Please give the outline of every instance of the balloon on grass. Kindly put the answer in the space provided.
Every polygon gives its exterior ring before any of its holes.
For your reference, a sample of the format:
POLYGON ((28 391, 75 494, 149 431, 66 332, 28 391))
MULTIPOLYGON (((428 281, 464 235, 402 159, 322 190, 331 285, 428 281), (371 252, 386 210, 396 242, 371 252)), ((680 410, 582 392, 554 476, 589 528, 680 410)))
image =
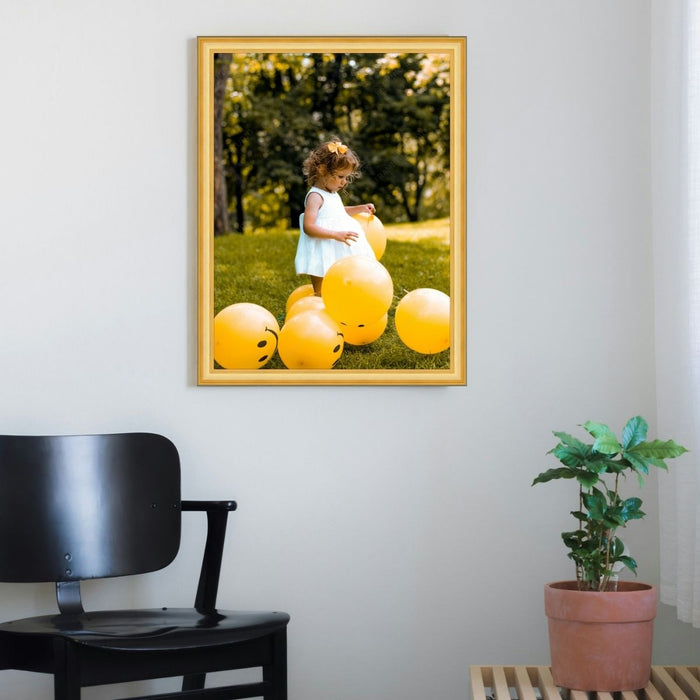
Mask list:
POLYGON ((402 342, 414 351, 425 354, 432 354, 441 352, 450 346, 450 299, 448 295, 438 290, 427 288, 419 288, 408 293, 401 299, 396 308, 395 315, 395 324, 398 335, 402 342))
POLYGON ((288 313, 290 309, 294 304, 295 302, 304 297, 314 295, 314 290, 312 284, 307 284, 298 287, 291 292, 287 299, 286 304, 286 313, 288 313))
POLYGON ((369 324, 375 322, 389 310, 393 297, 393 282, 387 270, 381 263, 368 257, 356 255, 343 258, 332 264, 323 279, 322 296, 327 312, 339 323, 343 322, 349 325, 369 324))
POLYGON ((270 361, 277 347, 279 328, 279 324, 271 312, 257 304, 242 302, 230 305, 221 310, 214 318, 213 332, 214 338, 214 358, 219 365, 226 369, 259 369, 270 361))
POLYGON ((387 238, 386 232, 380 219, 374 214, 367 212, 360 212, 352 216, 361 224, 367 239, 376 256, 377 260, 380 260, 384 253, 386 248, 387 238))
POLYGON ((287 369, 331 369, 341 356, 344 346, 344 340, 338 324, 325 311, 309 310, 295 315, 286 322, 280 331, 278 350, 281 359, 287 369))
POLYGON ((344 336, 345 342, 352 345, 367 345, 377 340, 384 332, 388 323, 388 314, 385 314, 376 321, 372 323, 368 324, 350 325, 344 322, 339 325, 344 336))
POLYGON ((294 316, 305 311, 313 310, 318 311, 325 310, 325 306, 322 298, 314 295, 309 296, 304 296, 294 302, 288 310, 286 315, 285 322, 294 316))

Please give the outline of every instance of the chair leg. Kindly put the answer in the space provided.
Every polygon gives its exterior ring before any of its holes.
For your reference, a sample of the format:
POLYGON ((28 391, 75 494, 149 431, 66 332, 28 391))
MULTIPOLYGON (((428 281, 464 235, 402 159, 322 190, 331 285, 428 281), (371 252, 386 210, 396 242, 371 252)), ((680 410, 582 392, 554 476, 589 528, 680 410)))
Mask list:
POLYGON ((80 700, 81 692, 79 662, 75 647, 72 643, 62 639, 56 639, 54 643, 54 660, 55 664, 54 675, 54 700, 80 700))
POLYGON ((263 666, 263 680, 271 683, 272 689, 264 695, 264 700, 287 700, 287 654, 286 627, 274 634, 273 641, 273 663, 269 665, 263 666))
POLYGON ((202 673, 200 674, 196 674, 188 675, 183 677, 182 688, 183 691, 194 690, 199 690, 205 687, 206 674, 202 673))

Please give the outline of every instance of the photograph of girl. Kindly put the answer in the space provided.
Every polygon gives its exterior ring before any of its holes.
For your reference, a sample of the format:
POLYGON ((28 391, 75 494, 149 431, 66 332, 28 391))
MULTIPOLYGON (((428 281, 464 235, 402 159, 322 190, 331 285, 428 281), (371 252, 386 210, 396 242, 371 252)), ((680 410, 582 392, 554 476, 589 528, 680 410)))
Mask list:
POLYGON ((373 203, 345 206, 339 192, 358 175, 360 164, 357 155, 345 145, 337 140, 321 143, 304 162, 303 171, 310 186, 304 202, 305 208, 300 217, 300 234, 295 261, 296 274, 309 274, 315 295, 320 297, 322 280, 330 266, 339 259, 352 255, 364 255, 372 259, 376 257, 359 222, 353 215, 365 213, 374 214, 375 208, 373 203))
POLYGON ((449 52, 366 53, 240 52, 218 51, 212 55, 210 79, 213 91, 210 237, 213 254, 211 269, 213 308, 205 315, 213 319, 205 327, 211 348, 206 371, 212 383, 236 383, 242 374, 249 383, 251 369, 261 381, 303 383, 310 370, 317 383, 346 383, 351 372, 353 383, 382 383, 395 371, 410 384, 414 372, 421 383, 454 383, 454 291, 463 289, 464 279, 455 279, 453 250, 465 232, 452 219, 451 143, 454 138, 451 83, 454 66, 449 52))

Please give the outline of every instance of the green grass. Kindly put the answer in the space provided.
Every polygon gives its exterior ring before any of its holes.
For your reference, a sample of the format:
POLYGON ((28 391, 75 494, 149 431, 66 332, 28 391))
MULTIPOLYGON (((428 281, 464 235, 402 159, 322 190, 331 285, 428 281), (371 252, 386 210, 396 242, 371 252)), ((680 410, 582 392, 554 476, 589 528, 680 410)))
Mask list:
MULTIPOLYGON (((368 370, 387 369, 448 369, 450 362, 450 350, 432 355, 417 353, 403 344, 396 332, 393 321, 396 304, 408 291, 426 286, 450 294, 449 223, 445 220, 415 224, 387 225, 387 248, 380 261, 390 273, 394 286, 394 299, 389 312, 389 322, 383 335, 373 343, 363 346, 346 345, 336 368, 368 370)), ((258 304, 269 310, 283 327, 286 301, 293 289, 309 282, 308 276, 295 274, 294 263, 298 234, 295 230, 270 230, 247 235, 231 234, 215 238, 214 256, 214 313, 235 302, 248 302, 258 304)), ((280 357, 276 354, 265 368, 284 369, 280 357)))

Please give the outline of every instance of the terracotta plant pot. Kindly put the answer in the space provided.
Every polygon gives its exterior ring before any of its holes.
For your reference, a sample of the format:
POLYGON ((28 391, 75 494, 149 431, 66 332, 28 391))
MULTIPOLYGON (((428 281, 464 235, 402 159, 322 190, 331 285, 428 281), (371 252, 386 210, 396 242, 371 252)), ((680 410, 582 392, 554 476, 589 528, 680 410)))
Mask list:
POLYGON ((576 581, 562 581, 545 584, 545 611, 548 619, 552 674, 555 683, 564 688, 588 691, 618 691, 637 690, 646 686, 650 678, 653 626, 657 604, 657 590, 653 585, 625 581, 619 582, 617 591, 605 592, 578 591, 576 581))

